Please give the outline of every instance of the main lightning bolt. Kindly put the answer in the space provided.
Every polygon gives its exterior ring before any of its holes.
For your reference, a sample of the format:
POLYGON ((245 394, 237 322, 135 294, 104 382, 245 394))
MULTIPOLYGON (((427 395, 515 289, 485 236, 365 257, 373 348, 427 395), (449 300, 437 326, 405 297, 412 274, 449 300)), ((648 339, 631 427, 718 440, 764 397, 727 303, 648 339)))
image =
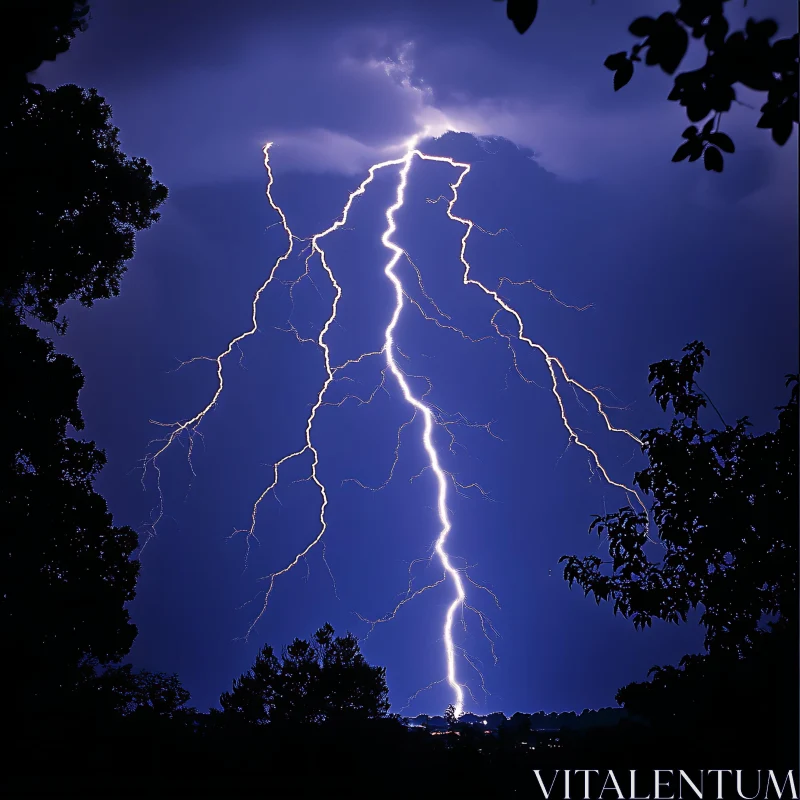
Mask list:
POLYGON ((419 153, 414 146, 405 156, 397 191, 396 201, 386 212, 388 227, 380 241, 394 253, 384 270, 395 289, 396 305, 391 319, 385 331, 384 349, 388 366, 401 388, 405 401, 422 413, 424 421, 423 443, 431 468, 435 474, 437 486, 437 508, 441 528, 435 543, 435 550, 447 575, 455 586, 455 596, 446 611, 443 634, 447 663, 447 680, 455 695, 455 712, 457 716, 462 713, 464 701, 463 687, 456 678, 455 649, 452 631, 454 618, 457 611, 467 600, 461 573, 453 565, 446 549, 447 540, 452 526, 448 515, 447 502, 448 481, 433 443, 434 416, 431 408, 412 393, 403 373, 398 367, 394 355, 394 332, 401 314, 405 293, 402 283, 393 270, 405 251, 392 242, 391 236, 396 230, 394 214, 403 205, 408 176, 413 157, 419 153))
POLYGON ((474 660, 454 642, 453 629, 458 615, 468 609, 478 615, 483 633, 494 647, 488 630, 495 631, 486 617, 467 601, 465 581, 497 598, 491 591, 472 580, 464 567, 456 567, 447 547, 452 527, 448 511, 448 488, 479 488, 476 483, 463 487, 443 466, 433 437, 436 426, 443 427, 453 437, 449 425, 466 424, 484 428, 494 436, 488 425, 476 425, 459 416, 448 421, 445 414, 427 399, 431 386, 422 396, 415 395, 395 356, 405 356, 395 342, 395 334, 406 300, 438 327, 456 332, 472 342, 479 341, 453 325, 440 321, 448 318, 424 289, 421 273, 408 253, 391 239, 397 230, 395 215, 403 205, 413 159, 445 163, 460 171, 447 204, 447 217, 464 227, 459 253, 463 285, 476 287, 492 300, 497 308, 488 322, 498 336, 506 341, 516 370, 527 381, 517 361, 515 340, 542 355, 550 376, 551 386, 570 443, 582 448, 605 480, 631 497, 647 512, 635 490, 609 476, 596 451, 581 439, 568 419, 560 387, 562 383, 590 398, 608 430, 642 442, 628 430, 613 426, 596 391, 585 387, 569 375, 560 361, 527 335, 521 315, 498 293, 504 282, 515 285, 530 284, 565 307, 580 311, 585 309, 563 303, 551 292, 532 281, 515 282, 503 277, 495 291, 472 276, 472 267, 466 257, 467 243, 474 228, 484 231, 473 221, 453 213, 461 187, 472 166, 448 157, 428 155, 417 149, 420 136, 410 139, 404 156, 374 164, 361 184, 349 195, 339 218, 328 228, 303 241, 294 235, 272 194, 274 178, 270 161, 271 142, 262 149, 268 178, 265 196, 277 215, 289 242, 286 251, 278 258, 252 299, 252 327, 232 339, 216 358, 198 357, 181 363, 180 367, 201 360, 216 364, 217 386, 209 402, 191 418, 173 423, 153 423, 169 429, 167 436, 154 440, 159 446, 144 458, 142 483, 149 467, 155 471, 158 501, 148 528, 148 542, 165 514, 159 460, 173 444, 187 438, 189 465, 194 475, 191 457, 200 424, 216 404, 224 388, 224 363, 229 355, 258 330, 257 310, 260 298, 292 254, 295 241, 306 242, 305 271, 297 278, 287 282, 293 307, 295 286, 304 279, 310 280, 309 261, 317 255, 334 291, 330 312, 316 338, 303 338, 290 321, 287 329, 301 342, 314 342, 322 353, 326 376, 307 417, 302 445, 273 464, 273 479, 253 503, 248 527, 233 532, 247 537, 246 565, 255 532, 260 504, 277 488, 284 465, 309 453, 312 461, 307 479, 314 483, 320 494, 319 525, 316 535, 281 569, 267 575, 262 607, 247 631, 248 636, 267 609, 276 581, 292 570, 321 542, 327 529, 328 492, 318 473, 320 458, 313 436, 315 418, 324 405, 338 406, 354 396, 361 403, 370 403, 390 372, 413 414, 398 430, 394 461, 385 485, 391 478, 399 457, 401 432, 419 416, 423 421, 422 442, 428 462, 422 471, 431 470, 435 478, 439 529, 430 559, 437 557, 443 572, 438 580, 413 591, 411 578, 407 593, 390 614, 378 620, 364 620, 374 625, 393 619, 403 606, 419 595, 444 583, 452 586, 452 598, 446 610, 442 631, 447 676, 427 687, 446 681, 452 690, 456 715, 463 713, 466 684, 458 681, 457 652, 477 671, 474 660), (385 331, 382 347, 334 366, 326 337, 337 316, 342 290, 329 264, 321 241, 346 225, 354 201, 365 193, 378 171, 391 167, 400 167, 395 200, 385 211, 386 227, 380 241, 392 254, 383 271, 394 289, 395 305, 385 331), (349 394, 337 403, 327 400, 328 389, 349 366, 383 355, 386 360, 379 385, 367 400, 349 394), (405 288, 395 269, 402 258, 407 259, 416 273, 422 295, 438 315, 430 317, 405 288), (513 322, 514 333, 502 331, 498 317, 505 312, 513 322))

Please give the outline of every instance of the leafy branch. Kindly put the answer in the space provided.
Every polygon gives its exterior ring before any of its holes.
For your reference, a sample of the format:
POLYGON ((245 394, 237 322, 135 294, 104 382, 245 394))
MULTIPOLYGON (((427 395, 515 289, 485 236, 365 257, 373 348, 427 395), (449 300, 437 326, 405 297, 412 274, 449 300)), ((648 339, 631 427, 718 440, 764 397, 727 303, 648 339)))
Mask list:
MULTIPOLYGON (((665 12, 656 18, 645 16, 636 19, 629 25, 629 32, 640 40, 629 50, 610 54, 603 63, 612 73, 615 92, 628 84, 633 76, 636 63, 660 67, 668 76, 676 73, 687 52, 691 38, 702 41, 707 51, 706 63, 700 69, 678 73, 667 99, 683 106, 690 123, 705 122, 700 132, 694 124, 683 132, 684 141, 672 157, 673 162, 702 160, 707 171, 723 172, 723 152, 732 154, 735 150, 732 138, 719 130, 721 115, 729 111, 732 103, 738 102, 735 85, 739 84, 754 91, 766 93, 757 127, 771 131, 772 139, 781 146, 787 142, 798 120, 798 36, 771 41, 778 31, 778 23, 769 19, 759 21, 749 18, 744 29, 732 32, 725 14, 725 4, 730 0, 680 0, 677 12, 665 12)), ((538 8, 537 0, 507 0, 507 13, 518 31, 523 34, 534 21, 538 8)))

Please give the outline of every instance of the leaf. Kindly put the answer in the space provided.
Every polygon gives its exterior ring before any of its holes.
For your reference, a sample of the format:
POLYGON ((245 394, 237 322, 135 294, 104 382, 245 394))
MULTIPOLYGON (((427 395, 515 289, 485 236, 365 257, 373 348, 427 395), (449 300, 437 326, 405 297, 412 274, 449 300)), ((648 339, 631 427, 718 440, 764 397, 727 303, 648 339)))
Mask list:
POLYGON ((662 69, 668 74, 673 74, 680 64, 687 51, 689 40, 687 32, 675 19, 673 15, 669 15, 670 19, 663 22, 664 28, 663 39, 660 49, 661 53, 660 62, 662 69))
POLYGON ((656 20, 651 17, 643 16, 634 20, 629 27, 629 32, 633 35, 642 38, 649 36, 652 32, 655 26, 656 20))
POLYGON ((617 71, 627 60, 627 53, 623 51, 608 56, 604 62, 604 66, 611 71, 617 71))
POLYGON ((710 21, 706 29, 705 44, 708 50, 713 51, 721 49, 724 45, 725 38, 729 29, 729 24, 726 18, 722 15, 711 16, 710 21))
POLYGON ((625 63, 619 67, 619 68, 615 73, 613 82, 615 91, 617 91, 628 83, 632 78, 634 71, 634 66, 632 61, 626 59, 625 63))
POLYGON ((709 85, 707 95, 713 109, 719 112, 725 112, 729 111, 732 103, 736 96, 734 88, 730 85, 716 79, 709 85))
POLYGON ((687 158, 692 152, 694 146, 694 142, 688 141, 679 146, 672 158, 672 162, 680 162, 687 158))
POLYGON ((507 16, 512 22, 517 31, 521 34, 525 33, 535 20, 538 10, 538 0, 508 0, 507 5, 507 16))
POLYGON ((687 99, 686 108, 687 117, 693 122, 698 122, 706 118, 711 111, 711 105, 704 93, 695 95, 687 99))
POLYGON ((708 141, 718 147, 723 151, 727 153, 734 153, 735 151, 734 143, 729 136, 721 132, 716 132, 708 135, 708 141))
POLYGON ((714 121, 713 117, 709 119, 703 127, 702 132, 704 138, 708 138, 708 137, 711 132, 714 121))
POLYGON ((761 109, 763 113, 756 125, 759 128, 765 128, 767 129, 772 128, 775 120, 775 113, 773 108, 769 108, 769 104, 765 104, 761 109))
POLYGON ((723 172, 723 158, 721 152, 716 147, 708 146, 704 152, 704 163, 706 170, 710 171, 723 172))
POLYGON ((682 138, 688 139, 696 137, 698 133, 698 130, 696 126, 693 125, 686 128, 682 134, 682 138))
POLYGON ((753 38, 760 38, 767 40, 776 34, 779 28, 778 24, 773 19, 766 19, 756 23, 751 17, 747 22, 745 27, 748 37, 753 38))
POLYGON ((781 73, 786 73, 797 69, 798 38, 798 34, 796 34, 790 39, 781 39, 775 42, 772 47, 772 65, 773 71, 781 73))
POLYGON ((790 137, 793 129, 792 119, 784 118, 775 123, 772 128, 772 139, 779 145, 784 145, 790 137))

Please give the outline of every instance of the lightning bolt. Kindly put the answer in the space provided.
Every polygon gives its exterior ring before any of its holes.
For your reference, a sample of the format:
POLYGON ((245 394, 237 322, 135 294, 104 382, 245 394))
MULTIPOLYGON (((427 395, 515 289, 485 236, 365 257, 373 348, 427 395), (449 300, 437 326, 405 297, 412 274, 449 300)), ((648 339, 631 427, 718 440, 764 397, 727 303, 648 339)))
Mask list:
POLYGON ((447 201, 446 214, 450 220, 464 227, 459 253, 463 285, 477 288, 497 306, 488 323, 498 338, 505 340, 512 355, 512 365, 527 383, 517 360, 515 342, 540 353, 549 373, 552 392, 570 444, 583 449, 590 458, 590 465, 611 485, 622 490, 646 512, 646 508, 634 489, 610 477, 595 449, 582 440, 567 415, 562 394, 563 385, 591 400, 608 431, 626 436, 641 445, 641 441, 628 430, 613 426, 597 392, 584 386, 569 375, 561 361, 527 335, 522 315, 498 292, 505 285, 530 285, 567 309, 582 311, 589 307, 570 306, 532 280, 517 282, 503 276, 494 290, 472 276, 472 267, 465 254, 473 228, 491 235, 497 235, 454 213, 461 186, 471 170, 470 164, 421 152, 417 147, 422 133, 408 141, 403 156, 372 165, 362 183, 349 195, 339 218, 332 225, 307 239, 296 238, 272 194, 274 178, 270 161, 271 142, 263 147, 264 165, 268 175, 266 195, 271 208, 276 212, 288 240, 287 250, 277 259, 252 299, 251 328, 233 338, 222 352, 214 358, 201 356, 180 363, 179 368, 202 360, 216 365, 217 385, 208 403, 191 418, 173 423, 153 422, 169 431, 166 436, 152 441, 158 446, 143 459, 142 485, 149 468, 155 472, 158 500, 147 528, 147 545, 165 515, 159 459, 177 442, 187 439, 189 466, 193 475, 192 455, 195 436, 202 436, 199 427, 224 390, 224 365, 229 355, 258 330, 258 301, 292 255, 295 242, 305 242, 305 271, 296 279, 277 281, 288 287, 293 310, 295 287, 305 278, 313 284, 309 269, 311 259, 317 256, 334 292, 328 316, 316 337, 302 337, 290 320, 284 329, 302 343, 313 342, 323 355, 325 378, 306 419, 303 441, 298 448, 272 465, 272 479, 252 505, 249 527, 235 530, 231 535, 244 534, 246 541, 245 566, 248 562, 251 544, 255 538, 260 504, 277 489, 285 465, 307 454, 312 459, 306 480, 315 484, 320 496, 317 533, 285 566, 266 576, 262 607, 246 631, 248 637, 266 611, 277 580, 295 568, 321 542, 323 550, 327 523, 328 492, 318 473, 320 456, 314 441, 314 421, 323 406, 339 406, 352 398, 360 404, 370 403, 391 375, 411 413, 398 430, 394 459, 387 479, 379 487, 369 487, 353 478, 358 485, 378 491, 390 482, 398 462, 402 432, 417 419, 422 419, 422 440, 427 462, 419 474, 429 471, 434 475, 439 530, 428 559, 418 559, 409 566, 409 589, 391 612, 373 621, 357 615, 372 626, 392 620, 404 606, 422 594, 446 583, 452 592, 442 625, 446 675, 414 695, 445 681, 453 692, 456 715, 461 715, 469 686, 458 679, 457 656, 478 672, 482 689, 486 692, 484 680, 475 660, 454 641, 453 626, 466 610, 476 614, 496 662, 494 644, 495 628, 484 614, 468 601, 466 583, 489 594, 499 608, 499 600, 491 590, 475 582, 464 567, 456 566, 448 548, 452 526, 448 509, 448 490, 477 488, 483 496, 489 496, 477 483, 461 484, 443 466, 433 437, 436 427, 444 429, 450 436, 450 450, 456 442, 450 427, 459 424, 483 428, 497 439, 489 424, 472 423, 459 414, 451 418, 427 399, 432 387, 417 396, 409 384, 409 376, 398 364, 397 355, 407 358, 397 345, 395 334, 405 305, 414 307, 425 319, 474 343, 491 337, 473 338, 454 325, 424 288, 421 273, 409 254, 392 239, 397 230, 396 214, 403 206, 413 160, 444 163, 459 171, 448 198, 443 196, 427 202, 447 201), (400 168, 394 202, 385 210, 386 227, 380 241, 391 254, 383 270, 394 292, 395 304, 384 333, 383 346, 334 366, 326 336, 337 317, 342 291, 321 244, 326 237, 345 226, 355 200, 364 194, 380 169, 400 168), (349 393, 337 402, 327 398, 330 387, 338 380, 353 380, 343 373, 349 366, 382 356, 385 362, 378 385, 367 398, 349 393), (404 258, 415 271, 421 295, 437 316, 431 316, 409 293, 395 269, 404 258), (411 570, 415 563, 437 559, 442 570, 437 580, 414 590, 411 570), (504 316, 510 319, 512 331, 504 330, 500 321, 504 316))

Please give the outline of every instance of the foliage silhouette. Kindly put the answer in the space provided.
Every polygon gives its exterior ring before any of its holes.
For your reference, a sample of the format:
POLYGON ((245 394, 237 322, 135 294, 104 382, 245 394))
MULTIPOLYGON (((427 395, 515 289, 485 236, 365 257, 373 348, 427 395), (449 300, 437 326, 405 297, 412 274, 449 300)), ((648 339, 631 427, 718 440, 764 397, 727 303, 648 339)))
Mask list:
POLYGON ((2 75, 4 95, 26 89, 27 74, 39 68, 44 61, 53 61, 61 54, 67 51, 77 32, 87 30, 90 6, 81 0, 29 0, 15 5, 13 9, 6 9, 13 23, 13 35, 7 36, 0 54, 0 71, 2 75))
POLYGON ((651 393, 664 411, 671 403, 675 414, 669 430, 655 429, 642 432, 643 450, 651 465, 636 474, 634 483, 653 498, 652 515, 665 550, 657 563, 648 557, 648 517, 627 507, 593 521, 589 529, 606 534, 611 561, 604 563, 598 556, 563 556, 565 578, 570 584, 577 583, 587 595, 593 593, 597 602, 613 602, 614 611, 632 619, 636 628, 651 625, 654 617, 671 622, 685 621, 690 610, 702 605, 701 623, 706 627, 705 643, 709 652, 726 651, 742 654, 751 648, 764 616, 778 616, 792 625, 797 625, 798 546, 798 376, 787 376, 787 386, 791 386, 789 404, 779 407, 778 430, 753 437, 746 417, 720 430, 702 428, 698 413, 710 401, 697 385, 696 376, 709 352, 700 341, 686 345, 681 361, 664 360, 650 366, 651 393))
POLYGON ((53 344, 24 323, 28 316, 64 331, 65 320, 58 321, 58 307, 72 297, 86 305, 117 293, 126 260, 133 256, 134 235, 158 219, 157 208, 166 198, 166 189, 151 178, 151 169, 143 159, 131 159, 119 150, 118 131, 110 122, 111 110, 95 91, 67 85, 53 91, 28 82, 27 73, 66 50, 77 31, 86 29, 87 4, 54 0, 18 4, 10 13, 15 30, 3 50, 0 104, 0 207, 5 221, 0 282, 0 368, 9 389, 4 393, 6 426, 0 447, 0 508, 2 512, 0 631, 5 647, 24 658, 25 668, 19 675, 9 704, 11 713, 27 717, 68 707, 92 663, 116 663, 128 652, 137 632, 124 606, 134 595, 138 564, 129 559, 138 542, 133 529, 114 526, 105 502, 92 487, 106 456, 93 443, 78 440, 67 434, 84 428, 77 400, 84 378, 70 357, 56 354, 53 344))
POLYGON ((509 744, 513 747, 521 745, 523 742, 527 742, 532 732, 532 723, 530 715, 519 712, 515 712, 511 717, 501 724, 499 732, 501 739, 509 744))
POLYGON ((265 645, 260 651, 252 668, 234 681, 232 691, 221 694, 220 703, 227 717, 253 725, 281 723, 301 724, 381 719, 387 716, 389 707, 385 668, 370 666, 361 653, 357 639, 349 633, 342 637, 336 636, 332 627, 327 623, 315 633, 311 641, 296 639, 287 647, 279 660, 271 646, 265 645))
POLYGON ((533 23, 538 12, 538 0, 507 0, 507 16, 512 22, 517 31, 521 34, 525 33, 533 23))
POLYGON ((0 441, 0 506, 3 523, 3 546, 0 568, 3 596, 0 606, 0 637, 10 652, 25 653, 25 666, 12 699, 24 705, 77 681, 81 664, 86 657, 112 663, 128 652, 137 631, 123 605, 133 598, 138 566, 128 558, 138 542, 135 531, 127 527, 114 527, 105 502, 92 488, 94 478, 106 459, 93 443, 67 437, 67 426, 81 431, 83 424, 77 401, 84 378, 70 357, 56 354, 53 344, 20 322, 10 309, 0 307, 0 335, 3 341, 0 370, 8 382, 5 434, 0 441))
MULTIPOLYGON (((781 146, 787 142, 798 120, 798 34, 771 42, 779 29, 773 20, 748 19, 744 30, 729 32, 730 25, 725 15, 725 0, 679 0, 678 11, 661 13, 657 18, 645 16, 634 19, 628 31, 640 40, 629 51, 621 51, 608 56, 603 65, 614 73, 613 86, 615 92, 629 83, 633 76, 635 63, 642 63, 642 52, 646 66, 658 66, 668 75, 675 75, 688 50, 690 39, 701 40, 707 52, 706 63, 699 69, 677 73, 668 99, 685 107, 688 119, 694 123, 708 119, 700 132, 694 124, 683 132, 684 141, 672 158, 673 162, 703 160, 706 170, 721 172, 723 168, 722 152, 733 153, 735 148, 731 138, 719 130, 721 116, 737 101, 735 85, 739 84, 753 91, 766 93, 757 127, 771 130, 772 139, 781 146)), ((507 13, 518 31, 523 34, 532 24, 538 9, 537 0, 508 0, 507 13)))
POLYGON ((706 629, 706 654, 685 656, 678 666, 652 667, 649 680, 620 688, 615 699, 634 717, 645 721, 660 747, 675 752, 703 752, 711 741, 716 752, 741 759, 742 763, 796 765, 797 746, 798 674, 798 375, 786 375, 790 394, 788 404, 778 407, 778 429, 753 437, 746 417, 729 426, 695 379, 710 352, 697 340, 686 346, 681 361, 666 360, 650 365, 651 393, 664 411, 671 405, 674 416, 670 430, 656 429, 641 433, 650 466, 635 475, 635 483, 653 498, 652 517, 664 549, 658 562, 648 557, 648 518, 627 508, 594 520, 590 528, 606 534, 611 558, 564 556, 564 578, 600 600, 613 601, 614 608, 642 628, 656 618, 672 622, 685 621, 690 609, 702 607, 700 620, 706 629), (710 406, 725 428, 706 430, 699 422, 700 411, 710 406))
POLYGON ((685 656, 678 666, 652 667, 649 681, 632 683, 620 689, 616 696, 617 702, 632 714, 647 721, 650 726, 664 735, 680 738, 690 747, 712 737, 721 752, 741 752, 745 743, 750 755, 759 751, 772 763, 796 764, 798 748, 797 710, 799 701, 797 625, 783 619, 756 634, 750 649, 744 657, 729 651, 685 656))
POLYGON ((94 676, 81 688, 83 692, 94 694, 94 703, 106 712, 123 718, 134 717, 147 720, 154 717, 173 719, 189 714, 191 710, 186 705, 190 698, 190 694, 180 683, 178 676, 159 672, 155 673, 143 669, 134 672, 131 663, 116 667, 108 667, 101 674, 94 676))
POLYGON ((0 303, 14 308, 23 319, 27 313, 64 331, 65 321, 57 322, 57 307, 72 298, 89 307, 96 300, 117 295, 126 261, 134 255, 134 235, 159 219, 157 208, 167 197, 166 187, 152 180, 152 170, 144 159, 130 158, 120 151, 117 128, 110 123, 111 109, 96 92, 69 85, 53 90, 33 86, 13 105, 8 105, 0 134, 0 172, 3 176, 2 213, 8 224, 3 246, 5 267, 0 303))

